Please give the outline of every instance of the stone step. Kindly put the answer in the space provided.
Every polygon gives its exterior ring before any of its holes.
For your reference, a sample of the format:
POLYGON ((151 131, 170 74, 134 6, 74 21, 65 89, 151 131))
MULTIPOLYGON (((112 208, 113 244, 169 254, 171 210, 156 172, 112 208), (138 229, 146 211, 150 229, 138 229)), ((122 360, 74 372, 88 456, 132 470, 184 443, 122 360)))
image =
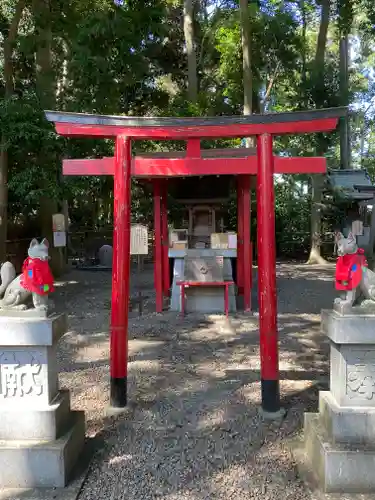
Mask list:
POLYGON ((65 487, 69 480, 69 476, 84 445, 85 427, 85 421, 84 412, 75 411, 71 413, 71 428, 61 437, 55 441, 42 440, 38 441, 34 440, 23 441, 11 440, 0 441, 0 487, 17 488, 42 488, 65 487))
POLYGON ((368 493, 375 491, 375 448, 364 445, 333 444, 322 424, 320 414, 314 413, 305 413, 304 431, 305 433, 305 452, 314 475, 319 484, 320 488, 326 493, 368 493))
POLYGON ((58 439, 69 427, 71 423, 70 418, 70 395, 68 390, 61 390, 51 404, 39 410, 30 409, 27 413, 24 406, 17 406, 13 408, 0 408, 0 419, 1 423, 0 430, 0 440, 45 440, 50 441, 58 439))
POLYGON ((320 391, 319 396, 319 411, 321 423, 326 430, 330 440, 334 443, 344 443, 370 445, 375 442, 375 407, 347 407, 339 406, 330 391, 320 391))

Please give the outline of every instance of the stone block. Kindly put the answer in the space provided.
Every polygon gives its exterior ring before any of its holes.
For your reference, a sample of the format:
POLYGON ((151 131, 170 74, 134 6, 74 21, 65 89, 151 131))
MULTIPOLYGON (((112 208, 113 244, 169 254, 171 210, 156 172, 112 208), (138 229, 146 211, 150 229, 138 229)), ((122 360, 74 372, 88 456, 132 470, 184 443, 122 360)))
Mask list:
POLYGON ((7 311, 7 315, 0 315, 0 346, 15 346, 20 347, 25 346, 29 347, 42 346, 52 346, 67 332, 67 318, 65 314, 55 314, 45 317, 32 317, 24 316, 22 312, 7 311))
POLYGON ((98 253, 98 257, 100 265, 105 267, 112 268, 112 264, 113 250, 112 246, 108 245, 104 245, 99 249, 98 253))
POLYGON ((307 457, 316 479, 321 489, 326 493, 368 493, 375 491, 375 449, 370 447, 362 446, 352 446, 341 444, 332 445, 320 420, 319 414, 305 413, 305 421, 304 425, 305 439, 305 450, 307 457))
POLYGON ((330 340, 330 391, 319 392, 319 414, 306 413, 304 429, 305 435, 305 457, 321 488, 326 493, 369 493, 375 491, 375 422, 375 316, 372 312, 355 309, 340 315, 337 311, 322 311, 322 330, 330 340))
POLYGON ((339 406, 358 407, 375 407, 375 315, 352 314, 340 315, 334 311, 322 311, 322 330, 330 340, 330 389, 339 406))
POLYGON ((55 314, 46 318, 24 317, 20 311, 18 316, 0 316, 0 413, 7 408, 19 407, 24 408, 26 403, 30 409, 46 408, 53 401, 58 392, 58 377, 56 359, 56 346, 58 341, 66 331, 67 323, 65 314, 55 314))
MULTIPOLYGON (((224 287, 192 287, 185 289, 186 297, 186 305, 185 303, 186 312, 203 313, 224 313, 224 287)), ((174 258, 174 265, 172 291, 170 309, 173 311, 181 311, 181 291, 180 287, 176 285, 177 281, 183 280, 185 276, 184 267, 185 269, 185 260, 182 258, 174 258)), ((224 257, 223 271, 225 281, 233 281, 232 263, 230 258, 224 257)), ((236 297, 235 286, 229 286, 229 312, 236 312, 236 297)), ((215 255, 215 251, 206 251, 204 253, 215 255)), ((199 251, 189 250, 193 253, 199 251)))
POLYGON ((17 407, 2 409, 0 412, 0 440, 44 440, 48 441, 57 439, 64 434, 71 423, 70 414, 71 416, 70 405, 70 395, 68 390, 62 390, 57 395, 50 405, 36 410, 30 409, 26 412, 24 407, 15 406, 17 407))
POLYGON ((70 472, 75 464, 83 446, 85 437, 84 412, 71 412, 69 391, 59 391, 56 355, 57 342, 66 331, 66 316, 62 314, 40 317, 31 314, 25 315, 21 312, 13 312, 8 316, 0 314, 0 488, 35 488, 64 487, 67 483, 70 472))
POLYGON ((218 255, 216 256, 205 256, 197 255, 194 251, 192 256, 188 250, 185 258, 184 269, 184 280, 187 281, 214 282, 220 282, 224 281, 224 261, 223 256, 218 255))
MULTIPOLYGON (((225 308, 224 293, 225 295, 224 287, 185 287, 186 301, 186 313, 204 313, 223 314, 225 308)), ((232 285, 228 289, 229 307, 229 312, 236 312, 235 295, 234 286, 232 285)))
POLYGON ((335 399, 329 391, 321 391, 319 394, 319 413, 323 427, 325 428, 328 436, 333 443, 370 444, 375 443, 375 408, 367 407, 358 408, 344 407, 338 405, 335 399))
POLYGON ((357 345, 339 345, 331 342, 330 369, 330 388, 333 395, 337 402, 340 406, 361 407, 375 407, 375 346, 357 345))
POLYGON ((331 341, 337 344, 358 344, 375 345, 375 314, 365 313, 364 315, 360 308, 354 309, 349 313, 341 314, 332 310, 322 310, 321 317, 321 330, 331 341))
POLYGON ((30 408, 36 409, 50 404, 56 396, 58 392, 58 380, 56 362, 56 346, 44 346, 32 347, 22 346, 4 347, 0 346, 0 412, 6 408, 19 407, 25 408, 25 404, 30 408))
POLYGON ((84 445, 85 429, 84 412, 71 412, 72 424, 67 432, 57 440, 51 441, 0 441, 0 487, 16 488, 55 487, 64 487, 68 484, 70 474, 84 445))

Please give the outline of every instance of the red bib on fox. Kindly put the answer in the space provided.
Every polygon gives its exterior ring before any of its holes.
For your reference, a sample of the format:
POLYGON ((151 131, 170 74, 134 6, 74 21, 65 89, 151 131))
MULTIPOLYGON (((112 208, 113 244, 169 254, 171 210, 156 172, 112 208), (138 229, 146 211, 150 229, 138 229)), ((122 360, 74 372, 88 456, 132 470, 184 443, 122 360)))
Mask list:
POLYGON ((22 271, 21 284, 22 287, 31 292, 41 295, 47 295, 54 291, 54 287, 53 284, 54 280, 47 260, 35 259, 27 257, 24 262, 22 271))
POLYGON ((362 266, 367 268, 368 264, 362 248, 358 248, 357 252, 353 254, 348 254, 338 257, 336 265, 335 285, 337 290, 344 290, 349 291, 358 287, 362 278, 362 266))

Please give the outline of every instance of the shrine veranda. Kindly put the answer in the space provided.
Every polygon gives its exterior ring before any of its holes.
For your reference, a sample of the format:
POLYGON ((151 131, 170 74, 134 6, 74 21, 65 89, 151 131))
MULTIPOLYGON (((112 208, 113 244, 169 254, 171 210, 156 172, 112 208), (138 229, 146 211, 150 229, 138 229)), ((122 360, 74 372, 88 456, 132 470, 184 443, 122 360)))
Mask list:
POLYGON ((347 114, 346 107, 311 111, 245 116, 202 118, 137 118, 118 116, 104 116, 46 111, 47 120, 55 123, 57 133, 67 136, 114 138, 115 142, 115 157, 93 160, 66 160, 64 166, 64 175, 114 175, 114 239, 111 324, 111 405, 116 408, 125 408, 127 401, 127 344, 129 291, 131 175, 151 179, 154 187, 155 269, 156 311, 162 312, 163 295, 168 295, 169 276, 168 249, 166 242, 167 231, 166 180, 171 177, 237 175, 238 217, 237 287, 243 294, 245 312, 251 313, 251 290, 252 286, 250 216, 250 189, 253 175, 257 189, 257 203, 258 231, 257 238, 262 397, 262 408, 267 413, 277 413, 280 409, 275 260, 274 194, 273 173, 325 173, 325 158, 278 158, 273 155, 273 136, 332 131, 337 127, 338 120, 347 114), (131 142, 140 139, 168 140, 175 139, 185 140, 187 145, 186 153, 182 157, 174 152, 169 155, 132 157, 131 142), (257 151, 237 150, 206 152, 201 150, 200 139, 205 138, 232 137, 257 136, 257 151))

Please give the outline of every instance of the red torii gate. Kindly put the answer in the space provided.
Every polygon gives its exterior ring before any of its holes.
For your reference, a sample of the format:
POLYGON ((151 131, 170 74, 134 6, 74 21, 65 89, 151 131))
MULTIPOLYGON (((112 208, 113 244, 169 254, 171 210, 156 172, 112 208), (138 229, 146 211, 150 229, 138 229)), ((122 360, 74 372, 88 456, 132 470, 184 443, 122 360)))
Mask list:
MULTIPOLYGON (((238 294, 243 295, 245 312, 251 311, 251 279, 252 257, 250 241, 250 175, 255 176, 257 169, 256 148, 235 148, 200 150, 200 139, 188 139, 186 152, 177 152, 144 154, 132 158, 131 175, 140 179, 152 180, 154 191, 155 256, 154 263, 156 299, 156 311, 160 313, 163 309, 163 296, 169 296, 170 282, 168 252, 167 187, 168 179, 179 177, 226 174, 230 172, 235 172, 237 176, 238 220, 238 232, 237 278, 238 294), (244 280, 244 276, 251 277, 244 280)), ((63 159, 63 174, 68 176, 81 175, 114 175, 115 169, 115 157, 92 159, 63 159)), ((300 158, 282 157, 274 156, 274 173, 299 173, 302 167, 304 173, 325 172, 326 165, 325 158, 314 157, 300 158)))
MULTIPOLYGON (((117 409, 127 405, 127 342, 129 298, 131 199, 131 176, 160 179, 173 176, 238 175, 238 206, 239 210, 238 229, 240 245, 238 251, 238 256, 244 291, 245 311, 250 309, 250 175, 257 175, 258 261, 258 283, 260 338, 262 409, 267 412, 277 412, 280 407, 277 322, 277 306, 275 260, 274 173, 325 173, 326 165, 324 158, 286 158, 273 156, 272 136, 299 133, 328 132, 336 128, 339 118, 346 115, 347 108, 333 108, 302 112, 277 113, 264 115, 202 118, 141 118, 95 115, 46 111, 47 120, 55 123, 56 133, 65 136, 83 136, 115 139, 115 157, 92 160, 64 160, 64 175, 114 175, 114 218, 112 300, 110 337, 111 346, 110 363, 111 386, 110 404, 117 409), (159 155, 148 155, 132 158, 130 142, 135 139, 187 140, 187 154, 159 155), (257 136, 257 156, 250 154, 249 150, 233 150, 210 152, 200 150, 200 138, 244 137, 257 136)), ((155 182, 155 230, 158 237, 156 243, 156 261, 160 262, 159 271, 155 273, 157 294, 157 308, 161 310, 160 299, 166 290, 166 275, 162 276, 162 262, 168 257, 166 246, 160 243, 165 237, 166 216, 165 211, 166 195, 160 182, 155 182)))

